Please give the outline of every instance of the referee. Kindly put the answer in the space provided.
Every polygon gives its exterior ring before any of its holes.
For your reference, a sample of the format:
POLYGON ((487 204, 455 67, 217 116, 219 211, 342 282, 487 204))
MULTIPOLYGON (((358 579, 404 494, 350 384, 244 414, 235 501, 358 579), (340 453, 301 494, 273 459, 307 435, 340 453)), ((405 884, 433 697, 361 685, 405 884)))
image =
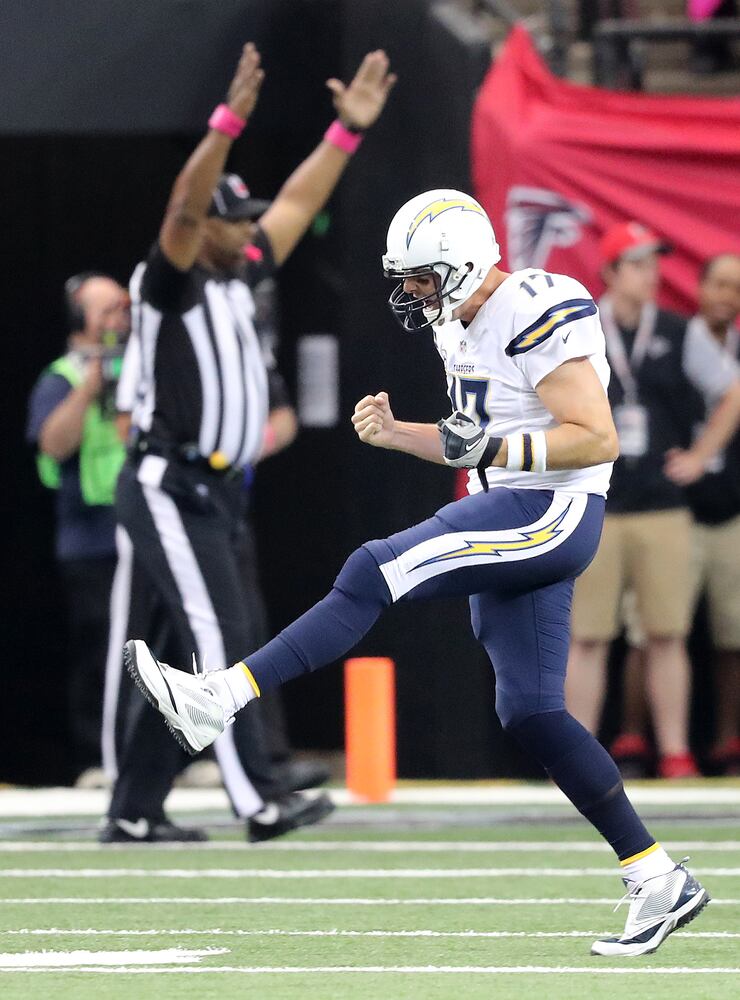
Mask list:
MULTIPOLYGON (((226 101, 210 117, 209 130, 176 179, 157 242, 131 279, 132 331, 122 381, 136 374, 131 453, 120 474, 117 498, 120 549, 143 579, 128 599, 123 585, 113 589, 111 634, 125 637, 136 624, 134 609, 143 603, 164 604, 181 649, 194 652, 200 669, 223 669, 251 645, 234 545, 243 511, 242 468, 258 459, 264 448, 269 405, 267 373, 253 325, 254 303, 245 278, 245 260, 281 266, 329 197, 367 129, 379 116, 395 80, 383 51, 368 53, 348 87, 337 80, 328 81, 338 116, 316 149, 290 176, 255 228, 245 208, 250 195, 240 178, 222 173, 230 149, 256 103, 263 76, 259 54, 251 43, 246 44, 226 101)), ((160 721, 138 695, 129 710, 108 817, 100 841, 203 839, 200 831, 182 830, 167 820, 162 805, 182 762, 166 754, 152 758, 152 744, 159 748, 163 732, 160 721)), ((236 814, 246 819, 249 840, 265 840, 321 819, 334 808, 327 795, 311 798, 282 791, 258 714, 245 712, 243 721, 224 732, 214 745, 224 784, 236 814)))

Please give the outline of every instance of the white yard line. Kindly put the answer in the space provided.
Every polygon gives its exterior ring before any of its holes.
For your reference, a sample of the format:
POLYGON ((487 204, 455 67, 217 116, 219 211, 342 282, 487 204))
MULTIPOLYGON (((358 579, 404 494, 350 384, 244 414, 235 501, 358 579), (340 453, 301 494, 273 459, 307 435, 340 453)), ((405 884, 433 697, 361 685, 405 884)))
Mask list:
MULTIPOLYGON (((565 878, 588 877, 615 877, 615 870, 607 867, 591 868, 502 867, 498 868, 449 868, 427 869, 403 868, 363 869, 364 868, 286 870, 269 868, 151 869, 126 867, 122 868, 87 868, 71 869, 49 868, 16 868, 0 869, 0 879, 31 878, 37 879, 48 878, 72 879, 93 878, 104 880, 118 878, 173 879, 226 879, 230 880, 257 879, 277 880, 356 879, 436 879, 531 877, 560 877, 565 878)), ((708 867, 692 868, 693 874, 707 876, 740 877, 740 868, 708 867)))
MULTIPOLYGON (((202 851, 250 851, 290 853, 315 853, 336 852, 359 853, 533 853, 541 852, 562 853, 609 853, 611 849, 608 844, 596 841, 411 841, 397 840, 373 841, 363 840, 303 841, 299 840, 250 845, 243 840, 212 840, 198 844, 177 842, 169 843, 142 843, 99 844, 89 841, 0 841, 0 853, 112 853, 145 847, 158 852, 202 851)), ((660 841, 665 850, 686 851, 740 852, 740 841, 660 841)))
POLYGON ((76 972, 126 974, 143 973, 149 975, 165 973, 245 974, 252 975, 268 974, 331 975, 343 973, 356 974, 477 974, 500 975, 523 974, 584 974, 595 976, 607 974, 626 975, 709 975, 713 974, 732 975, 740 974, 740 967, 667 967, 637 968, 633 966, 605 967, 597 965, 568 967, 560 966, 355 966, 284 967, 276 966, 252 967, 228 966, 184 966, 171 968, 161 967, 143 968, 122 964, 118 967, 100 967, 42 968, 36 967, 0 968, 0 972, 76 972))
MULTIPOLYGON (((22 928, 0 931, 0 937, 14 936, 27 937, 154 937, 165 936, 188 937, 198 936, 215 937, 240 937, 379 938, 447 938, 481 939, 594 938, 608 935, 612 931, 567 931, 545 932, 507 931, 443 931, 419 929, 415 930, 358 930, 344 929, 310 930, 265 929, 259 930, 233 929, 189 929, 139 929, 133 930, 107 929, 22 928)), ((740 933, 722 931, 714 932, 679 931, 681 937, 708 939, 740 939, 740 933)))
POLYGON ((175 963, 188 964, 194 961, 199 962, 202 957, 220 956, 229 953, 229 949, 194 949, 171 948, 163 950, 98 952, 83 951, 61 952, 33 952, 0 954, 0 971, 12 971, 57 968, 76 968, 80 966, 119 966, 123 961, 132 965, 148 965, 157 964, 167 966, 175 963))
MULTIPOLYGON (((568 801, 556 787, 545 783, 494 782, 473 784, 458 782, 448 785, 402 785, 393 791, 390 802, 399 805, 567 805, 568 801)), ((104 789, 90 790, 54 788, 50 789, 0 789, 0 817, 101 816, 105 814, 111 793, 104 789)), ((635 785, 627 783, 627 790, 633 802, 652 806, 671 805, 740 805, 740 787, 717 787, 709 782, 701 786, 683 787, 668 783, 654 782, 635 785)), ((175 789, 167 799, 167 811, 229 810, 229 803, 223 789, 175 789)), ((337 804, 345 806, 364 805, 344 789, 332 789, 330 793, 337 804)))
MULTIPOLYGON (((126 905, 160 905, 181 904, 235 905, 342 906, 539 906, 545 905, 614 906, 616 896, 596 898, 575 898, 532 897, 518 898, 484 897, 386 898, 351 897, 318 897, 241 896, 235 897, 184 896, 166 897, 44 897, 1 898, 4 905, 126 905)), ((712 908, 719 906, 740 906, 740 899, 728 898, 712 899, 712 908)))
MULTIPOLYGON (((572 804, 556 786, 544 783, 488 785, 468 785, 461 783, 431 788, 417 787, 410 788, 402 787, 395 790, 391 797, 391 804, 436 805, 518 805, 543 804, 566 805, 573 809, 572 804)), ((626 782, 625 787, 631 800, 635 803, 658 806, 665 805, 721 805, 740 804, 740 787, 718 787, 709 784, 690 787, 680 787, 670 782, 646 782, 638 785, 626 782)), ((348 796, 348 805, 357 802, 348 796)))

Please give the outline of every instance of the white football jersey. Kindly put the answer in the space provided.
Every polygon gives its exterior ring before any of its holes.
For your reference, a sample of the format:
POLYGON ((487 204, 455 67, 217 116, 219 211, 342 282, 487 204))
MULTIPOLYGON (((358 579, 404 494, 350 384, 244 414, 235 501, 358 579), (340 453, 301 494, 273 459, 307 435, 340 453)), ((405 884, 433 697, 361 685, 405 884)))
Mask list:
MULTIPOLYGON (((452 410, 461 410, 479 423, 492 436, 504 436, 510 433, 550 429, 558 425, 536 394, 536 386, 542 379, 568 359, 588 357, 606 391, 610 374, 597 306, 584 286, 572 278, 532 268, 513 272, 485 302, 467 328, 457 320, 435 329, 435 344, 445 365, 452 410)), ((542 474, 510 471, 492 466, 486 471, 489 485, 607 495, 613 462, 582 469, 548 471, 542 474)), ((474 494, 482 489, 476 469, 469 472, 468 491, 474 494)))

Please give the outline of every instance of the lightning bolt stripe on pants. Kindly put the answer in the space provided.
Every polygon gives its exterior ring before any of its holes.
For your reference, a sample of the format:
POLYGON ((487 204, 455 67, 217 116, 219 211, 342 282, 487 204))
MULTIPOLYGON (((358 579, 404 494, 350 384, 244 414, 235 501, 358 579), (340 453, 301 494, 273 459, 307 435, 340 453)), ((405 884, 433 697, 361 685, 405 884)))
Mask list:
POLYGON ((587 505, 588 495, 570 495, 555 492, 551 503, 540 518, 529 524, 501 530, 482 530, 450 531, 425 540, 411 547, 392 560, 381 564, 380 568, 394 600, 398 600, 425 581, 470 566, 480 566, 522 561, 540 557, 561 545, 570 537, 581 521, 587 505))

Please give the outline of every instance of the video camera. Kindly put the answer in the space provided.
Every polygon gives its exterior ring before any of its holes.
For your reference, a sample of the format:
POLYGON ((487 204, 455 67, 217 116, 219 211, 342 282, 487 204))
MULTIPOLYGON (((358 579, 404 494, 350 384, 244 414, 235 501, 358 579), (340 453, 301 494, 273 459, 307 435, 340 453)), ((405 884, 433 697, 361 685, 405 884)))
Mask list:
POLYGON ((117 384, 121 376, 124 354, 129 334, 113 330, 103 332, 100 343, 96 345, 86 346, 79 350, 80 357, 85 361, 94 360, 100 360, 102 369, 103 385, 99 398, 99 402, 103 415, 108 418, 112 418, 116 412, 115 400, 117 384))

